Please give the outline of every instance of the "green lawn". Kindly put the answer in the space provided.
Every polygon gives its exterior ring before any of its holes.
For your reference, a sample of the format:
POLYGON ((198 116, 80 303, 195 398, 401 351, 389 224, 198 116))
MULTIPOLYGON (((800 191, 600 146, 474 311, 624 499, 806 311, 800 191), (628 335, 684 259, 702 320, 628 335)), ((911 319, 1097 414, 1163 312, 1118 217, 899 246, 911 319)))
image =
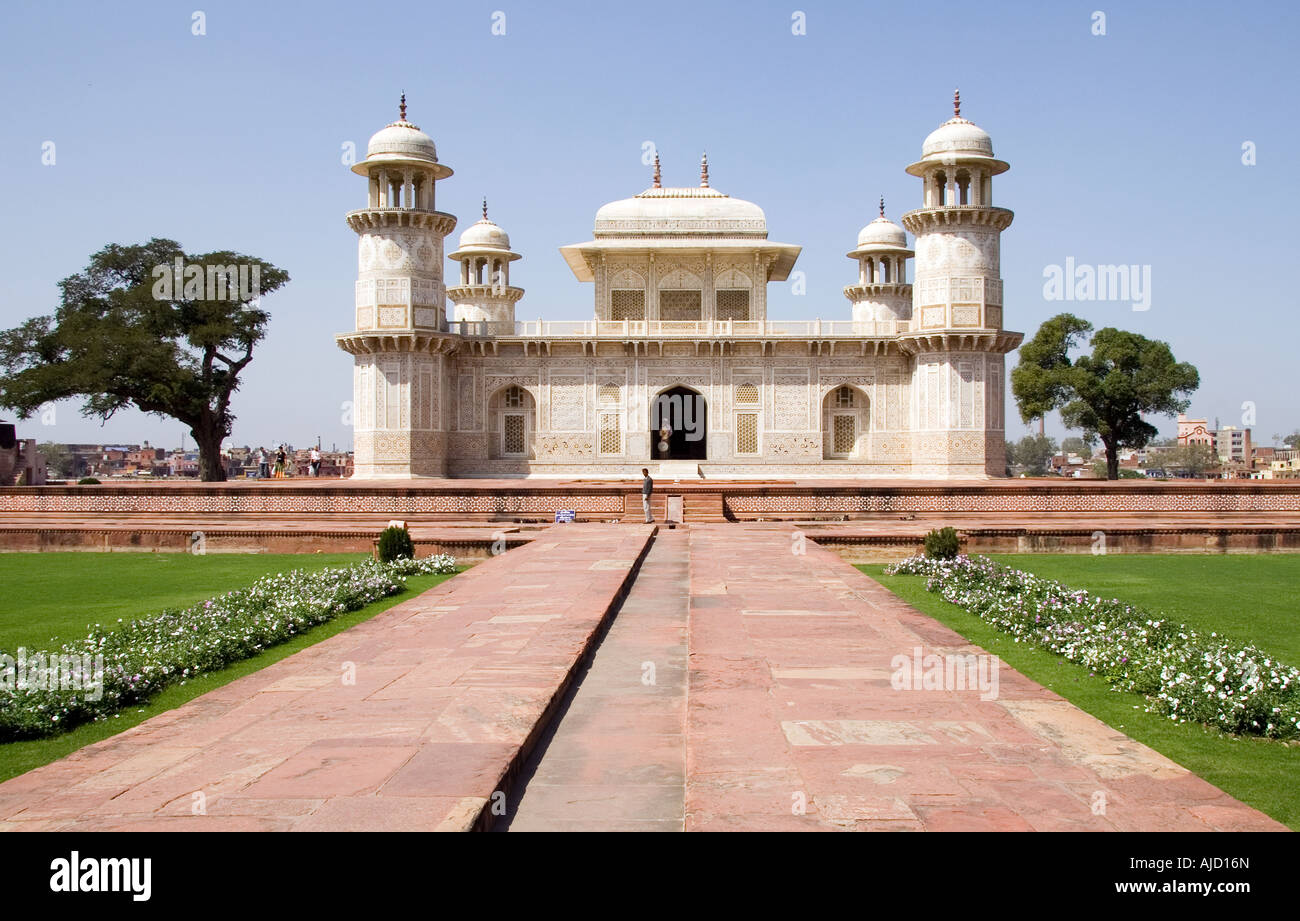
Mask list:
MULTIPOLYGON (((0 612, 0 649, 51 647, 52 633, 65 638, 78 636, 87 624, 150 615, 164 608, 189 604, 220 593, 245 586, 263 575, 295 569, 353 564, 363 558, 363 554, 301 555, 214 555, 70 552, 66 553, 0 554, 0 577, 6 586, 6 604, 0 612)), ((108 737, 341 632, 448 579, 450 575, 409 576, 406 591, 331 620, 262 653, 221 670, 164 689, 143 706, 126 710, 107 720, 88 724, 52 738, 0 744, 0 780, 8 779, 108 737)))
POLYGON ((295 569, 319 569, 334 565, 350 565, 363 558, 364 554, 237 554, 48 552, 40 553, 0 553, 0 586, 4 587, 5 604, 0 605, 0 649, 13 653, 17 648, 44 649, 84 636, 87 627, 97 622, 107 626, 118 620, 150 615, 166 608, 186 606, 227 591, 246 586, 262 576, 295 569))
POLYGON ((996 561, 1109 598, 1117 598, 1166 615, 1205 633, 1218 632, 1255 645, 1290 664, 1300 667, 1300 609, 1295 588, 1300 587, 1300 554, 1265 554, 1171 555, 1012 554, 991 556, 996 561))
MULTIPOLYGON (((858 567, 906 601, 1000 658, 1004 662, 1120 731, 1158 751, 1232 795, 1300 831, 1300 746, 1258 739, 1234 737, 1197 724, 1180 724, 1143 710, 1144 700, 1139 694, 1113 691, 1101 678, 1090 677, 1087 669, 1042 649, 1019 643, 958 607, 926 591, 923 576, 885 576, 883 564, 858 567)), ((1300 556, 1284 555, 1109 555, 1084 557, 1045 555, 996 555, 997 560, 1075 586, 1135 603, 1201 628, 1255 641, 1258 645, 1295 665, 1299 659, 1294 633, 1294 586, 1300 578, 1300 556)))

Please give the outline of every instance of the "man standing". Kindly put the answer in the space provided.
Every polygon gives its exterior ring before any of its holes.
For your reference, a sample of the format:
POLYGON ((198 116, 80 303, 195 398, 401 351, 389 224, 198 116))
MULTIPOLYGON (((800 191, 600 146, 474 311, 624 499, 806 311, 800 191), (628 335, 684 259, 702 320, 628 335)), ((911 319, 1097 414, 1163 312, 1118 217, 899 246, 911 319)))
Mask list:
POLYGON ((650 476, 647 468, 643 468, 642 473, 644 478, 642 485, 642 494, 643 508, 645 515, 645 523, 654 523, 651 508, 651 499, 653 491, 653 480, 650 476))
POLYGON ((267 478, 269 474, 267 456, 266 452, 260 446, 256 454, 258 468, 258 474, 259 478, 267 478))
POLYGON ((322 455, 318 448, 314 447, 310 450, 309 461, 310 475, 313 477, 319 477, 319 473, 322 459, 322 455))

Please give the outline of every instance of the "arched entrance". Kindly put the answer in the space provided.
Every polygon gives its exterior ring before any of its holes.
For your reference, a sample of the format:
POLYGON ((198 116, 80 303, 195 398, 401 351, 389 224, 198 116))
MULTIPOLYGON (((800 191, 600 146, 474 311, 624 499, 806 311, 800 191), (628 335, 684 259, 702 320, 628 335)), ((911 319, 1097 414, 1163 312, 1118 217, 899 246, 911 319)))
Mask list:
POLYGON ((870 401, 863 391, 851 385, 842 385, 829 391, 823 400, 823 459, 865 459, 869 449, 870 417, 870 401))
POLYGON ((660 392, 650 403, 650 431, 651 457, 655 460, 707 460, 707 402, 702 394, 686 386, 677 386, 660 392))
POLYGON ((505 460, 514 459, 525 460, 534 458, 533 446, 536 423, 536 408, 532 395, 525 389, 516 385, 510 385, 495 392, 489 400, 488 409, 489 433, 489 458, 505 460))

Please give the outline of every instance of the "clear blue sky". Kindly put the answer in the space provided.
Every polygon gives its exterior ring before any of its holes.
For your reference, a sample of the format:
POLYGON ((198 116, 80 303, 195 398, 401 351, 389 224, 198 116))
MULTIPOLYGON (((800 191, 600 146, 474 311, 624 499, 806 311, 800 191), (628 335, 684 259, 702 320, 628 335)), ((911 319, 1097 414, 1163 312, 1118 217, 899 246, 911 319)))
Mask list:
MULTIPOLYGON (((1191 412, 1237 424, 1243 400, 1257 403, 1256 440, 1300 427, 1294 355, 1298 338, 1294 198, 1300 147, 1295 109, 1300 9, 1294 3, 1067 3, 660 2, 628 4, 510 2, 268 3, 193 0, 188 3, 7 3, 0 7, 0 153, 6 218, 0 226, 0 327, 54 309, 58 280, 84 267, 90 254, 107 243, 171 237, 192 251, 230 248, 267 259, 290 271, 292 284, 266 300, 273 321, 236 398, 233 442, 351 443, 338 407, 351 397, 351 358, 333 345, 332 335, 350 328, 357 248, 342 215, 365 202, 364 183, 340 162, 342 143, 358 145, 395 116, 399 91, 456 175, 439 185, 439 206, 471 224, 483 195, 523 256, 511 278, 525 289, 520 318, 587 319, 592 313, 592 289, 575 281, 556 248, 589 238, 596 209, 648 186, 640 145, 652 140, 663 154, 665 184, 696 184, 700 151, 707 149, 714 187, 764 207, 772 239, 802 245, 807 294, 772 285, 769 312, 776 319, 849 317, 841 288, 856 277, 847 253, 883 193, 891 219, 920 203, 920 182, 904 173, 926 135, 950 115, 952 89, 961 87, 964 114, 989 132, 1011 171, 995 180, 995 201, 1017 212, 1002 247, 1006 327, 1031 333, 1061 309, 1166 340, 1203 375, 1191 412), (1150 264, 1153 302, 1145 313, 1114 302, 1049 303, 1043 296, 1043 269, 1072 257, 1079 264, 1150 264), (206 12, 205 36, 190 34, 194 8, 206 12), (41 165, 42 142, 56 142, 57 165, 41 165), (1092 35, 1092 11, 1106 12, 1106 36, 1092 35), (792 35, 793 11, 806 13, 807 35, 792 35), (1241 164, 1245 141, 1256 144, 1257 166, 1241 164), (496 10, 505 12, 505 36, 490 31, 496 10)), ((25 423, 23 434, 43 440, 177 443, 184 426, 133 412, 100 424, 79 418, 76 403, 60 405, 55 426, 25 423)), ((1024 434, 1012 406, 1008 438, 1024 434)))

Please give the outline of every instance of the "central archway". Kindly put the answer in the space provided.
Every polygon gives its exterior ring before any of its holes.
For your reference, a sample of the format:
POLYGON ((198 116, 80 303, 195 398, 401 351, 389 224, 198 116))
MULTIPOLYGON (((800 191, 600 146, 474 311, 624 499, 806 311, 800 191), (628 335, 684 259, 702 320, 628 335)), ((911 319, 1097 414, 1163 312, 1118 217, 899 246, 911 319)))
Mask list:
POLYGON ((651 458, 655 460, 707 460, 707 403, 702 393, 682 385, 662 390, 651 402, 649 423, 650 431, 651 458))

